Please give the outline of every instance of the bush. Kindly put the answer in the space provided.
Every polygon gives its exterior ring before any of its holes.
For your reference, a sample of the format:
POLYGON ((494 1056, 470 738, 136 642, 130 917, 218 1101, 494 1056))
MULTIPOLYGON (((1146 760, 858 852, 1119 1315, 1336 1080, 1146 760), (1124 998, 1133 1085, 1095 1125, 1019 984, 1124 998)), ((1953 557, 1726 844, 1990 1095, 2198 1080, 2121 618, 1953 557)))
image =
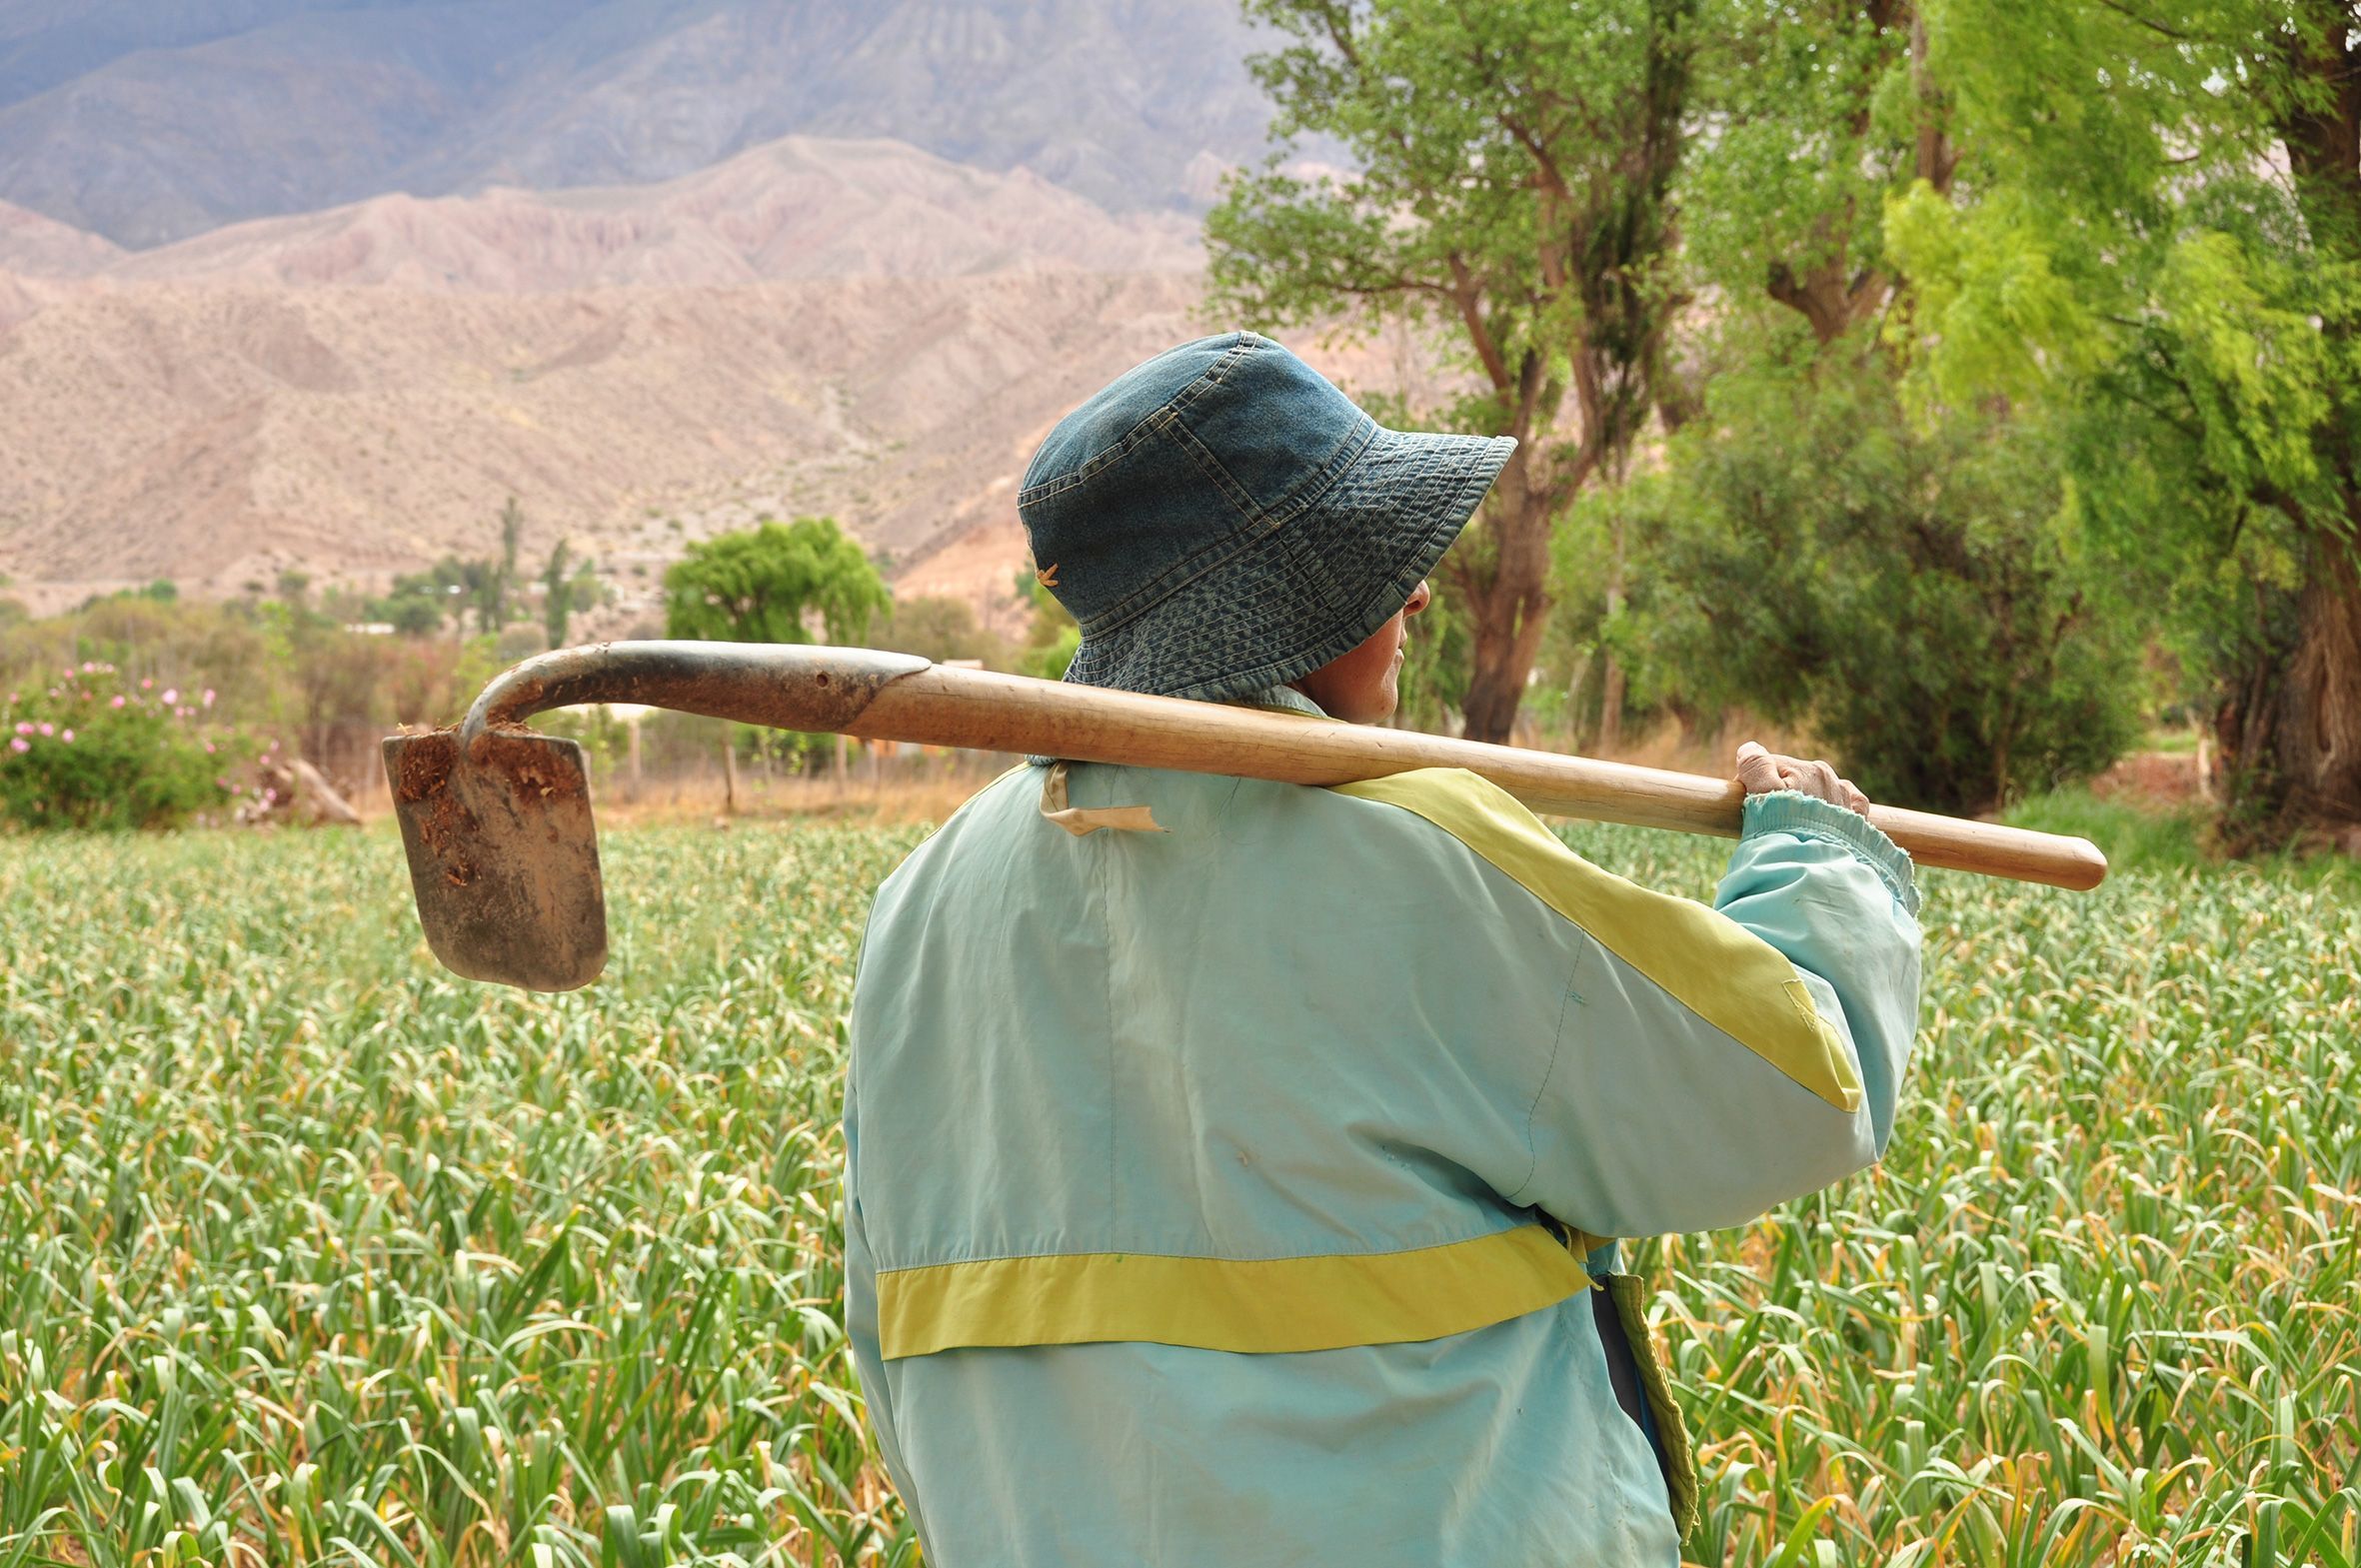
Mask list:
POLYGON ((1662 482, 1631 497, 1642 555, 1653 570, 1633 586, 1633 644, 1641 694, 1705 710, 1744 705, 1776 722, 1806 724, 1873 798, 1949 811, 1980 812, 2100 772, 2136 739, 2146 689, 2139 638, 2116 585, 2076 561, 2070 506, 2047 433, 2001 416, 1955 413, 1928 427, 1906 418, 1889 375, 1874 363, 1856 370, 1829 359, 1797 378, 1731 376, 1715 387, 1710 415, 1682 431, 1662 482))
POLYGON ((35 828, 125 829, 176 826, 200 811, 226 806, 236 793, 230 776, 252 753, 243 738, 204 724, 216 694, 158 690, 153 680, 129 681, 112 665, 87 661, 41 692, 9 692, 0 708, 0 818, 35 828))

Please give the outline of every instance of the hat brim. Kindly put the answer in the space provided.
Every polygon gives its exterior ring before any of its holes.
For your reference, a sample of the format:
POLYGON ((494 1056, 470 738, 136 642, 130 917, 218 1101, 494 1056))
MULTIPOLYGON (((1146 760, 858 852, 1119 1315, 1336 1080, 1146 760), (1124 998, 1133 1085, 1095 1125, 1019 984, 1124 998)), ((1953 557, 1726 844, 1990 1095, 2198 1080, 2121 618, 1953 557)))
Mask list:
POLYGON ((1065 679, 1077 684, 1215 702, 1251 696, 1300 678, 1357 648, 1404 606, 1464 527, 1517 445, 1513 438, 1393 432, 1379 427, 1360 455, 1307 507, 1112 628, 1088 628, 1065 679))

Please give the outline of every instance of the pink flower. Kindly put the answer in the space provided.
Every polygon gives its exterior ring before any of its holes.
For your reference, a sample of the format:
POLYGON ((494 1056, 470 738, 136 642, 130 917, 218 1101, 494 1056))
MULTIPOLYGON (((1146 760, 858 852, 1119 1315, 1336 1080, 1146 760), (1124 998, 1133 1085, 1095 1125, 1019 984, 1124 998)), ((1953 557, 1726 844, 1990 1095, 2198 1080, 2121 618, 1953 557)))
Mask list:
POLYGON ((49 722, 42 722, 39 726, 39 732, 44 738, 53 737, 55 733, 53 724, 49 722))
POLYGON ((72 744, 75 739, 75 732, 69 728, 63 732, 60 738, 65 744, 72 744))
POLYGON ((203 706, 209 709, 214 704, 216 697, 216 690, 208 688, 203 691, 202 698, 203 706))
POLYGON ((28 736, 34 733, 34 725, 29 722, 20 722, 15 728, 17 736, 28 736))
POLYGON ((204 750, 207 755, 213 755, 215 752, 215 745, 209 741, 204 743, 204 750))
POLYGON ((177 705, 179 695, 176 688, 168 688, 162 695, 161 701, 168 706, 177 705))
POLYGON ((95 673, 97 667, 94 662, 85 661, 80 667, 81 673, 95 673))
POLYGON ((118 694, 111 699, 111 708, 121 711, 126 705, 126 698, 122 695, 118 694))
POLYGON ((145 691, 153 689, 153 682, 152 678, 142 678, 139 683, 141 690, 145 691))
POLYGON ((10 747, 13 752, 20 754, 27 753, 30 749, 29 743, 20 737, 10 739, 10 747))

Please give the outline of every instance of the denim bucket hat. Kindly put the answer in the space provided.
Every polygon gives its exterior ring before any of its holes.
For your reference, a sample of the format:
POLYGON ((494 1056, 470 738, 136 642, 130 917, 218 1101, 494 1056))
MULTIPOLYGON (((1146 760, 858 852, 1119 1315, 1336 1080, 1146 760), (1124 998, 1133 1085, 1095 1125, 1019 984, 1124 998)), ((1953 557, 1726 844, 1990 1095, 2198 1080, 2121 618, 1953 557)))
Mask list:
POLYGON ((1383 428, 1296 356, 1270 340, 1245 331, 1181 344, 1126 373, 1057 425, 1030 464, 1017 503, 1043 581, 1081 625, 1081 646, 1065 678, 1070 683, 1209 701, 1244 698, 1297 679, 1359 646, 1403 606, 1460 531, 1516 445, 1513 439, 1396 432, 1383 428))

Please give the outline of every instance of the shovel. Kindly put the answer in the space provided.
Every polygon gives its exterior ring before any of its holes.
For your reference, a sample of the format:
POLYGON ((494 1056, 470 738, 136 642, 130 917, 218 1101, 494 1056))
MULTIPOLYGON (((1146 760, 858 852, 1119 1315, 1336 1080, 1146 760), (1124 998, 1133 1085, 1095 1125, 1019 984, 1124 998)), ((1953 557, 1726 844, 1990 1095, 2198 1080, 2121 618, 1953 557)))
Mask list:
MULTIPOLYGON (((535 735, 520 722, 541 711, 600 702, 646 705, 787 730, 1329 785, 1433 767, 1466 768, 1543 813, 1735 837, 1744 790, 1728 780, 1197 702, 1129 694, 934 664, 916 656, 844 648, 646 641, 576 647, 528 660, 493 680, 457 729, 385 740, 385 758, 422 923, 435 956, 461 976, 556 992, 588 984, 603 969, 607 947, 604 895, 582 750, 576 742, 535 735)), ((2106 874, 2105 856, 2087 840, 1878 805, 1869 818, 1922 864, 2078 889, 2094 888, 2106 874)))

